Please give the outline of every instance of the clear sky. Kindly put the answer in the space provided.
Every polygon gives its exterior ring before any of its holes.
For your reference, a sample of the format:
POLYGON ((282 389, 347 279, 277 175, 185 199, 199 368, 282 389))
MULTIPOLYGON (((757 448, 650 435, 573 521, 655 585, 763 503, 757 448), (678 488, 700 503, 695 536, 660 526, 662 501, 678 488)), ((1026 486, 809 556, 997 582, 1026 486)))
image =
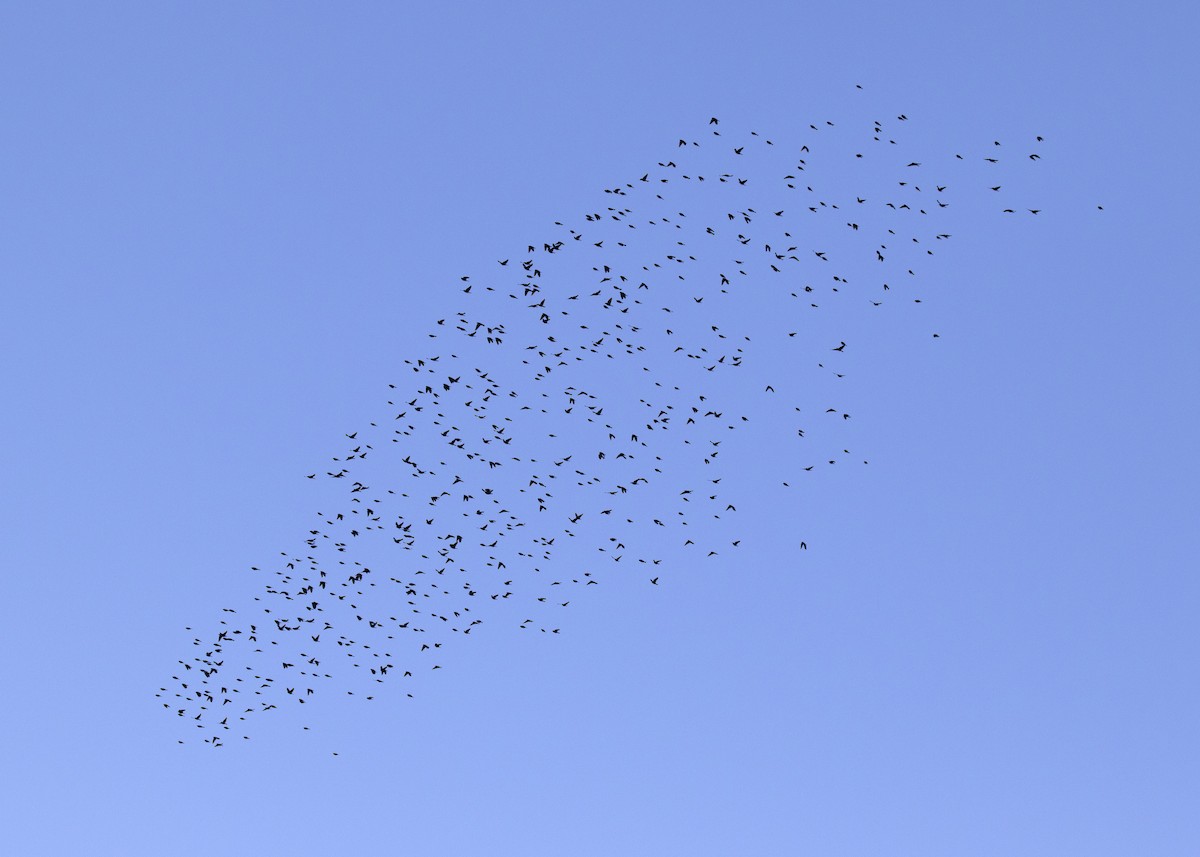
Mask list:
MULTIPOLYGON (((1196 230, 1195 13, 1190 4, 908 3, 113 4, 44 3, 0 11, 0 473, 0 569, 4 574, 2 850, 22 855, 419 853, 445 855, 1187 855, 1200 844, 1200 767, 1196 558, 1197 291, 1190 256, 1196 230), (743 542, 702 560, 664 535, 653 571, 607 565, 602 585, 577 589, 544 635, 503 614, 446 647, 444 668, 362 701, 362 676, 332 679, 306 712, 280 706, 215 748, 192 738, 154 696, 228 617, 253 615, 272 569, 301 552, 317 515, 349 510, 345 486, 322 479, 353 434, 394 419, 389 384, 412 386, 405 360, 439 353, 435 322, 463 307, 462 278, 509 287, 524 252, 618 201, 609 193, 674 157, 735 159, 711 137, 710 116, 765 177, 772 157, 813 159, 803 184, 876 193, 895 171, 836 160, 882 120, 930 181, 952 175, 951 208, 931 212, 950 234, 909 292, 874 308, 869 264, 838 297, 811 254, 800 277, 822 275, 820 310, 788 316, 728 302, 720 324, 801 350, 714 383, 755 428, 728 433, 722 468, 738 516, 694 521, 691 532, 743 542), (852 454, 790 480, 797 449, 772 441, 795 430, 786 391, 806 413, 833 403, 854 417, 811 440, 852 454), (994 139, 1016 164, 983 162, 994 139), (992 166, 1005 173, 1003 194, 987 190, 992 166)), ((564 536, 540 574, 568 577, 598 561, 594 549, 564 536)), ((596 256, 572 255, 548 278, 557 297, 591 287, 596 256)), ((860 239, 831 218, 796 234, 805 252, 829 234, 831 257, 860 239)), ((672 181, 682 211, 724 211, 711 188, 672 181)), ((381 453, 367 471, 380 491, 413 480, 381 453)), ((424 428, 405 438, 414 454, 442 455, 443 440, 424 428)), ((635 517, 676 512, 653 493, 626 502, 635 517)), ((605 390, 637 387, 615 370, 585 368, 605 390)), ((707 479, 706 466, 678 460, 679 478, 707 479)), ((409 556, 392 552, 386 573, 407 577, 409 556)), ((745 276, 747 296, 780 280, 745 276)), ((647 377, 676 378, 664 356, 647 377)))

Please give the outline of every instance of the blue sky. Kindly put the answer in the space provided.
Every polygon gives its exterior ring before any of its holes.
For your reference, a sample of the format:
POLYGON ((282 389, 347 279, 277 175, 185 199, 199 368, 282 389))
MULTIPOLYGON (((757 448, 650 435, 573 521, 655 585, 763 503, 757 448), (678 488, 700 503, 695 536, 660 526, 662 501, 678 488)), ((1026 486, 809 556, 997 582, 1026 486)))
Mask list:
MULTIPOLYGON (((1200 837, 1195 558, 1196 293, 1187 258, 1195 228, 1194 12, 1182 3, 1113 10, 1082 4, 704 4, 323 5, 39 4, 0 12, 0 323, 2 468, 0 564, 6 573, 4 850, 23 855, 392 852, 449 854, 1190 855, 1200 837), (346 436, 390 417, 388 384, 406 382, 404 361, 437 350, 427 333, 461 302, 459 276, 484 284, 500 261, 614 199, 603 193, 675 156, 676 140, 752 128, 795 149, 812 124, 836 117, 839 127, 902 115, 914 160, 962 151, 976 159, 955 180, 977 189, 944 215, 954 238, 921 278, 921 309, 799 316, 794 326, 820 353, 845 338, 846 385, 778 366, 815 406, 832 390, 854 419, 838 429, 854 455, 785 493, 774 482, 790 459, 778 446, 737 442, 787 428, 775 403, 748 405, 757 432, 730 435, 727 468, 743 546, 704 563, 664 543, 659 587, 640 572, 613 574, 573 602, 556 637, 502 627, 454 647, 412 700, 390 689, 368 704, 325 696, 304 720, 291 709, 258 718, 251 741, 178 745, 179 725, 153 695, 193 652, 191 631, 209 637, 228 606, 248 614, 282 551, 300 551, 317 511, 340 511, 341 486, 303 479, 346 451, 346 436), (1007 174, 1038 216, 1002 217, 983 183, 990 140, 1014 146, 1041 134, 1043 160, 1007 174)), ((731 327, 780 324, 744 308, 728 317, 731 327)), ((566 548, 554 558, 565 575, 590 558, 566 548)), ((856 174, 831 167, 821 180, 849 188, 856 174)))

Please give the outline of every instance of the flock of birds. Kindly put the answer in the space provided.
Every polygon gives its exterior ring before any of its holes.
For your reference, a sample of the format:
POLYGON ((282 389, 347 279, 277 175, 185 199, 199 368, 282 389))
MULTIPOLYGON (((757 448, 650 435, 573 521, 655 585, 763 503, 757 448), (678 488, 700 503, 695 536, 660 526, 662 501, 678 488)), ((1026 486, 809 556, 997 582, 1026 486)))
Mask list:
POLYGON ((977 151, 922 158, 906 154, 904 114, 886 122, 811 124, 800 141, 785 146, 753 131, 731 132, 711 117, 695 139, 680 139, 655 167, 605 190, 605 201, 479 274, 461 276, 450 293, 451 305, 429 334, 433 353, 403 361, 405 378, 392 385, 387 419, 346 435, 345 451, 308 478, 344 488, 338 511, 318 514, 300 548, 283 554, 255 604, 226 612, 156 696, 192 737, 220 747, 232 736, 248 739, 248 719, 286 705, 301 706, 326 688, 370 700, 389 682, 409 697, 456 642, 491 622, 538 634, 559 634, 570 603, 614 574, 636 574, 656 586, 681 564, 740 550, 739 509, 753 509, 740 468, 725 465, 727 446, 768 444, 771 476, 790 491, 813 470, 851 459, 845 438, 852 416, 837 399, 852 334, 819 336, 821 312, 837 324, 857 313, 920 314, 919 274, 950 235, 948 209, 970 198, 1001 213, 1037 216, 1042 208, 1008 201, 1004 188, 1019 170, 1037 169, 1041 137, 1011 145, 987 140, 977 151), (801 397, 815 392, 829 398, 813 405, 801 397), (555 556, 569 544, 569 565, 555 556), (980 183, 979 168, 995 178, 980 183))

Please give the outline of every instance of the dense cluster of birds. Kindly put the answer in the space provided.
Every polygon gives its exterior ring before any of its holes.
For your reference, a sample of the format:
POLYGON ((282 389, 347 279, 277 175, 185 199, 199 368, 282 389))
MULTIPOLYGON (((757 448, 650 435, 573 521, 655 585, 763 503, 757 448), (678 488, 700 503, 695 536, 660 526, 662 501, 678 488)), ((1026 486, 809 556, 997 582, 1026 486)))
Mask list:
POLYGON ((656 586, 692 557, 699 561, 740 550, 738 515, 754 502, 722 455, 742 437, 769 450, 772 476, 789 490, 815 469, 851 459, 844 437, 852 416, 836 398, 851 333, 821 335, 820 312, 838 324, 852 313, 915 312, 920 273, 950 235, 948 209, 970 198, 1005 214, 1038 215, 1042 209, 1003 195, 1013 170, 1036 169, 1042 137, 1010 145, 988 140, 975 151, 913 158, 904 143, 904 114, 843 129, 831 122, 807 125, 800 140, 785 146, 752 130, 731 132, 713 116, 692 139, 680 139, 655 166, 605 190, 603 201, 481 274, 463 275, 448 292, 448 309, 429 334, 433 353, 404 360, 404 378, 392 385, 387 418, 346 435, 345 451, 307 478, 344 486, 338 511, 318 514, 301 548, 282 554, 256 604, 226 613, 157 696, 190 734, 216 747, 246 733, 251 716, 306 701, 327 688, 373 700, 376 686, 395 681, 407 697, 459 640, 488 623, 558 635, 568 605, 612 574, 634 573, 656 586), (957 165, 968 159, 993 171, 990 182, 957 165), (813 404, 802 397, 815 391, 830 398, 813 404), (555 555, 570 543, 569 566, 555 555), (800 367, 824 379, 809 384, 800 367))

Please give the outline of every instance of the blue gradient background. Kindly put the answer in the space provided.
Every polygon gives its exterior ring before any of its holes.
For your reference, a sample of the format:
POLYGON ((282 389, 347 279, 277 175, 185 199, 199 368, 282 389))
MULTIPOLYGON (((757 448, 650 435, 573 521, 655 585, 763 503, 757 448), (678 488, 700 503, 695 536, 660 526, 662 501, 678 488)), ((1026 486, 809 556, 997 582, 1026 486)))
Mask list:
POLYGON ((0 846, 14 856, 401 853, 453 855, 1187 855, 1200 849, 1197 653, 1196 276, 1196 13, 1190 4, 924 3, 110 4, 39 2, 0 9, 0 534, 4 754, 0 846), (177 726, 152 697, 200 626, 261 586, 244 571, 298 546, 314 507, 301 478, 341 449, 341 436, 376 418, 400 360, 424 352, 443 283, 493 265, 651 164, 710 117, 767 131, 841 110, 860 82, 865 112, 905 113, 937 147, 1039 133, 1047 138, 1041 219, 964 223, 935 304, 937 345, 901 330, 862 351, 855 430, 872 466, 824 473, 794 515, 811 548, 797 567, 786 509, 763 515, 756 545, 720 572, 678 573, 669 587, 599 586, 557 638, 512 635, 465 648, 418 704, 328 709, 321 729, 341 742, 337 758, 282 729, 222 750, 176 745, 177 726))

